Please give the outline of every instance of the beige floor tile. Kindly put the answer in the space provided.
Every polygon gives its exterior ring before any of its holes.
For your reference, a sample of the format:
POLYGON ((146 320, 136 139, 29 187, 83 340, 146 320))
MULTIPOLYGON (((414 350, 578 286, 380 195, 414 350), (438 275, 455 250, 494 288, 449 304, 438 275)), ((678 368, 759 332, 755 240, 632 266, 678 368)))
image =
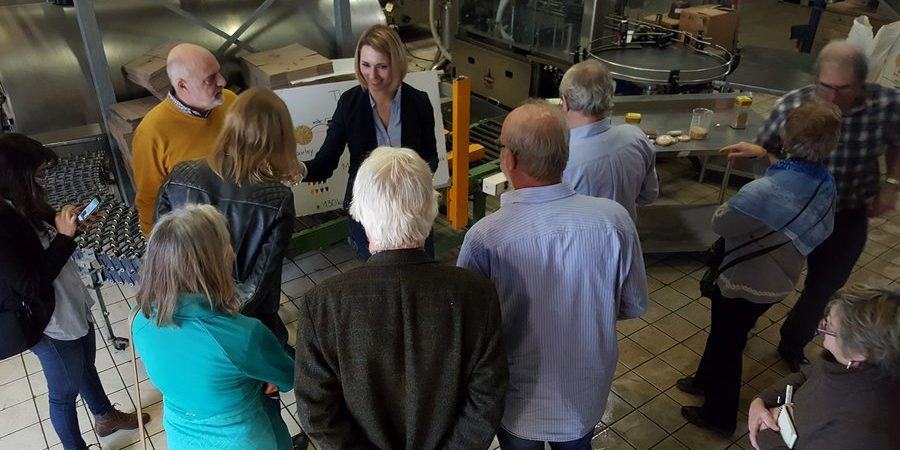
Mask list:
POLYGON ((655 279, 655 278, 649 276, 647 277, 648 289, 648 293, 651 293, 665 286, 665 284, 660 281, 655 279))
POLYGON ((155 435, 151 436, 151 442, 153 446, 154 450, 168 450, 168 447, 165 430, 155 435))
POLYGON ((689 338, 682 343, 692 351, 702 356, 705 349, 706 343, 708 336, 708 332, 704 331, 700 331, 689 338))
POLYGON ((652 323, 668 314, 669 314, 669 310, 661 306, 653 300, 649 300, 646 311, 641 317, 645 322, 652 323))
POLYGON ((14 450, 42 450, 48 448, 40 423, 34 423, 34 424, 0 438, 0 448, 14 450))
POLYGON ((630 338, 652 354, 657 355, 677 344, 674 340, 658 329, 652 326, 647 326, 631 335, 630 338))
POLYGON ((675 438, 690 449, 714 450, 727 448, 732 443, 730 439, 727 439, 707 430, 695 426, 691 424, 687 424, 674 434, 675 438))
POLYGON ((0 436, 4 436, 32 425, 38 423, 39 419, 34 401, 24 401, 9 407, 0 411, 0 436))
POLYGON ((163 431, 163 405, 161 401, 157 403, 143 408, 143 412, 150 415, 151 420, 145 423, 145 430, 148 435, 153 435, 163 431))
POLYGON ((17 380, 9 382, 0 386, 0 410, 5 409, 17 404, 33 398, 27 378, 22 377, 17 380))
POLYGON ((692 302, 676 311, 677 314, 699 328, 705 328, 709 326, 711 321, 710 310, 702 305, 698 302, 692 302))
POLYGON ((749 406, 753 399, 757 397, 760 391, 753 387, 745 384, 741 388, 739 402, 739 407, 738 411, 745 413, 749 410, 749 406))
POLYGON ((594 436, 592 439, 591 444, 592 449, 615 450, 632 450, 635 448, 626 442, 626 440, 610 428, 605 428, 594 436))
POLYGON ((777 346, 780 341, 780 329, 781 325, 777 323, 772 323, 769 327, 757 333, 757 336, 763 339, 772 345, 777 346))
POLYGON ((698 328, 677 314, 672 313, 654 322, 654 326, 676 341, 681 342, 693 335, 700 329, 698 328))
POLYGON ((767 369, 759 374, 748 382, 748 385, 759 392, 769 388, 783 378, 782 375, 770 369, 767 369))
POLYGON ((603 423, 608 425, 614 423, 632 412, 635 408, 625 401, 614 392, 610 392, 608 398, 605 411, 601 420, 603 423))
POLYGON ((767 366, 745 355, 744 355, 742 359, 742 380, 746 382, 747 381, 755 377, 767 369, 767 366))
POLYGON ((651 299, 652 299, 662 306, 671 311, 677 310, 691 302, 691 298, 688 297, 672 288, 671 286, 666 286, 649 295, 651 299))
POLYGON ((32 374, 43 370, 39 359, 35 353, 29 351, 22 354, 22 359, 24 362, 26 370, 28 374, 32 374))
POLYGON ((652 448, 655 450, 687 450, 689 449, 678 441, 678 440, 671 436, 669 436, 658 444, 652 448))
POLYGON ((674 282, 685 276, 686 275, 682 272, 663 263, 651 266, 647 268, 647 274, 667 285, 674 282))
POLYGON ((644 415, 648 417, 657 425, 663 429, 668 433, 673 433, 686 423, 685 419, 681 416, 680 411, 681 405, 676 402, 666 395, 661 395, 656 397, 639 409, 644 415))
POLYGON ((868 239, 863 251, 868 254, 872 256, 878 256, 888 251, 891 247, 878 242, 871 239, 868 239))
POLYGON ((623 334, 623 335, 627 336, 640 329, 647 325, 647 322, 640 318, 633 318, 635 319, 621 320, 616 322, 616 330, 623 334))
POLYGON ((647 381, 633 372, 629 372, 613 381, 612 390, 621 398, 634 407, 638 407, 647 402, 660 393, 660 391, 647 381))
POLYGON ((682 294, 693 300, 700 298, 701 295, 699 285, 699 281, 691 276, 690 276, 679 279, 668 286, 671 287, 682 294))
POLYGON ((884 245, 888 247, 893 247, 900 244, 900 235, 896 234, 886 231, 885 226, 879 229, 869 230, 867 239, 884 245))
POLYGON ((100 379, 105 391, 108 393, 124 389, 125 386, 121 376, 117 368, 113 368, 99 373, 100 379))
POLYGON ((894 281, 885 277, 877 273, 864 268, 862 268, 853 273, 846 284, 849 285, 856 283, 861 283, 873 286, 883 287, 890 284, 894 281))
POLYGON ((25 367, 22 358, 18 355, 0 361, 0 385, 13 381, 26 376, 25 367))
POLYGON ((699 396, 696 396, 682 392, 676 387, 670 387, 665 393, 665 395, 680 405, 685 406, 701 406, 703 402, 703 398, 699 396))
POLYGON ((648 381, 655 387, 661 391, 664 391, 670 387, 675 385, 675 382, 684 375, 662 360, 655 357, 632 371, 648 381))
POLYGON ((775 303, 769 307, 769 308, 763 316, 774 322, 780 321, 784 319, 790 311, 791 308, 786 306, 781 303, 775 303))
POLYGON ((688 375, 693 374, 698 367, 701 356, 682 344, 679 344, 662 353, 659 357, 664 361, 676 369, 683 374, 688 375))
POLYGON ((664 439, 667 435, 666 431, 659 427, 639 411, 634 411, 619 421, 612 425, 613 430, 622 437, 630 444, 637 449, 641 450, 650 448, 664 439))
POLYGON ((652 358, 654 356, 642 347, 629 338, 619 341, 619 355, 618 362, 623 365, 629 368, 634 368, 642 364, 652 358))

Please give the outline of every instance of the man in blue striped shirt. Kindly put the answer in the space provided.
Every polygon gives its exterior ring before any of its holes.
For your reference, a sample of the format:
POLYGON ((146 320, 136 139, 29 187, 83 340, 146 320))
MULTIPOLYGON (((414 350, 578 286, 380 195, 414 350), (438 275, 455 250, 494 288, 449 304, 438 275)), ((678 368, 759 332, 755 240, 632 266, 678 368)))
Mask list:
POLYGON ((501 167, 515 190, 501 195, 501 209, 475 224, 467 234, 457 264, 489 277, 497 288, 501 304, 503 335, 509 366, 509 382, 503 417, 498 435, 502 449, 542 449, 545 441, 555 449, 589 449, 594 428, 604 411, 617 360, 616 320, 637 317, 645 312, 647 300, 646 275, 637 231, 625 208, 612 200, 579 195, 560 180, 568 157, 568 129, 561 111, 547 104, 531 102, 510 112, 501 129, 501 167))
POLYGON ((562 180, 580 194, 612 199, 624 206, 632 218, 636 220, 636 205, 647 205, 658 198, 659 187, 655 163, 655 150, 640 127, 626 124, 613 126, 610 117, 615 87, 613 78, 600 61, 590 59, 574 65, 564 74, 559 88, 560 96, 570 130, 570 155, 562 180))

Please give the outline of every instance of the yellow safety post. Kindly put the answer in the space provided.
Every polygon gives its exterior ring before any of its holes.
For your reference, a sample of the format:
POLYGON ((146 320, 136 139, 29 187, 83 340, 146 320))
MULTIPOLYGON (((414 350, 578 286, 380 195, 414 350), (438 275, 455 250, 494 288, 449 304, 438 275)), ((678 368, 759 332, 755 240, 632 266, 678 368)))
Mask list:
POLYGON ((447 206, 447 216, 453 228, 458 229, 466 227, 468 223, 468 197, 469 151, 469 137, 471 80, 465 77, 459 77, 452 83, 452 102, 453 106, 452 119, 452 150, 463 149, 463 151, 453 151, 454 156, 450 162, 451 174, 451 184, 447 206))

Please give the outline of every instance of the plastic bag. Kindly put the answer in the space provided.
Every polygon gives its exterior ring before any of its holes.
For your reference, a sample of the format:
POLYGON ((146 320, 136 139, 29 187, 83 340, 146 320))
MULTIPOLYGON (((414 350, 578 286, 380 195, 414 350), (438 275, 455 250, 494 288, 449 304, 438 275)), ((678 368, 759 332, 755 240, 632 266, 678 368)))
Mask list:
POLYGON ((846 40, 847 43, 852 44, 862 49, 864 53, 867 57, 872 54, 875 43, 872 27, 867 16, 862 15, 855 18, 846 40))
POLYGON ((880 84, 889 87, 900 88, 900 20, 881 27, 874 39, 873 51, 869 56, 869 74, 868 81, 880 84))

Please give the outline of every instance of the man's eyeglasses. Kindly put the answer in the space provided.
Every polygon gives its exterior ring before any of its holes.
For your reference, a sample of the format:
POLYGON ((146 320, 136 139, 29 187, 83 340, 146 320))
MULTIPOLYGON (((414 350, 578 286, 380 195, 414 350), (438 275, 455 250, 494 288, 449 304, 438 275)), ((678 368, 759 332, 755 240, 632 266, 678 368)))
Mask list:
POLYGON ((846 93, 852 90, 856 86, 851 84, 849 85, 843 85, 839 86, 827 84, 817 80, 816 87, 821 91, 830 93, 832 92, 841 94, 846 93))
POLYGON ((819 333, 823 335, 830 336, 834 338, 838 337, 837 333, 828 330, 828 321, 826 316, 819 322, 819 325, 816 330, 819 333))

